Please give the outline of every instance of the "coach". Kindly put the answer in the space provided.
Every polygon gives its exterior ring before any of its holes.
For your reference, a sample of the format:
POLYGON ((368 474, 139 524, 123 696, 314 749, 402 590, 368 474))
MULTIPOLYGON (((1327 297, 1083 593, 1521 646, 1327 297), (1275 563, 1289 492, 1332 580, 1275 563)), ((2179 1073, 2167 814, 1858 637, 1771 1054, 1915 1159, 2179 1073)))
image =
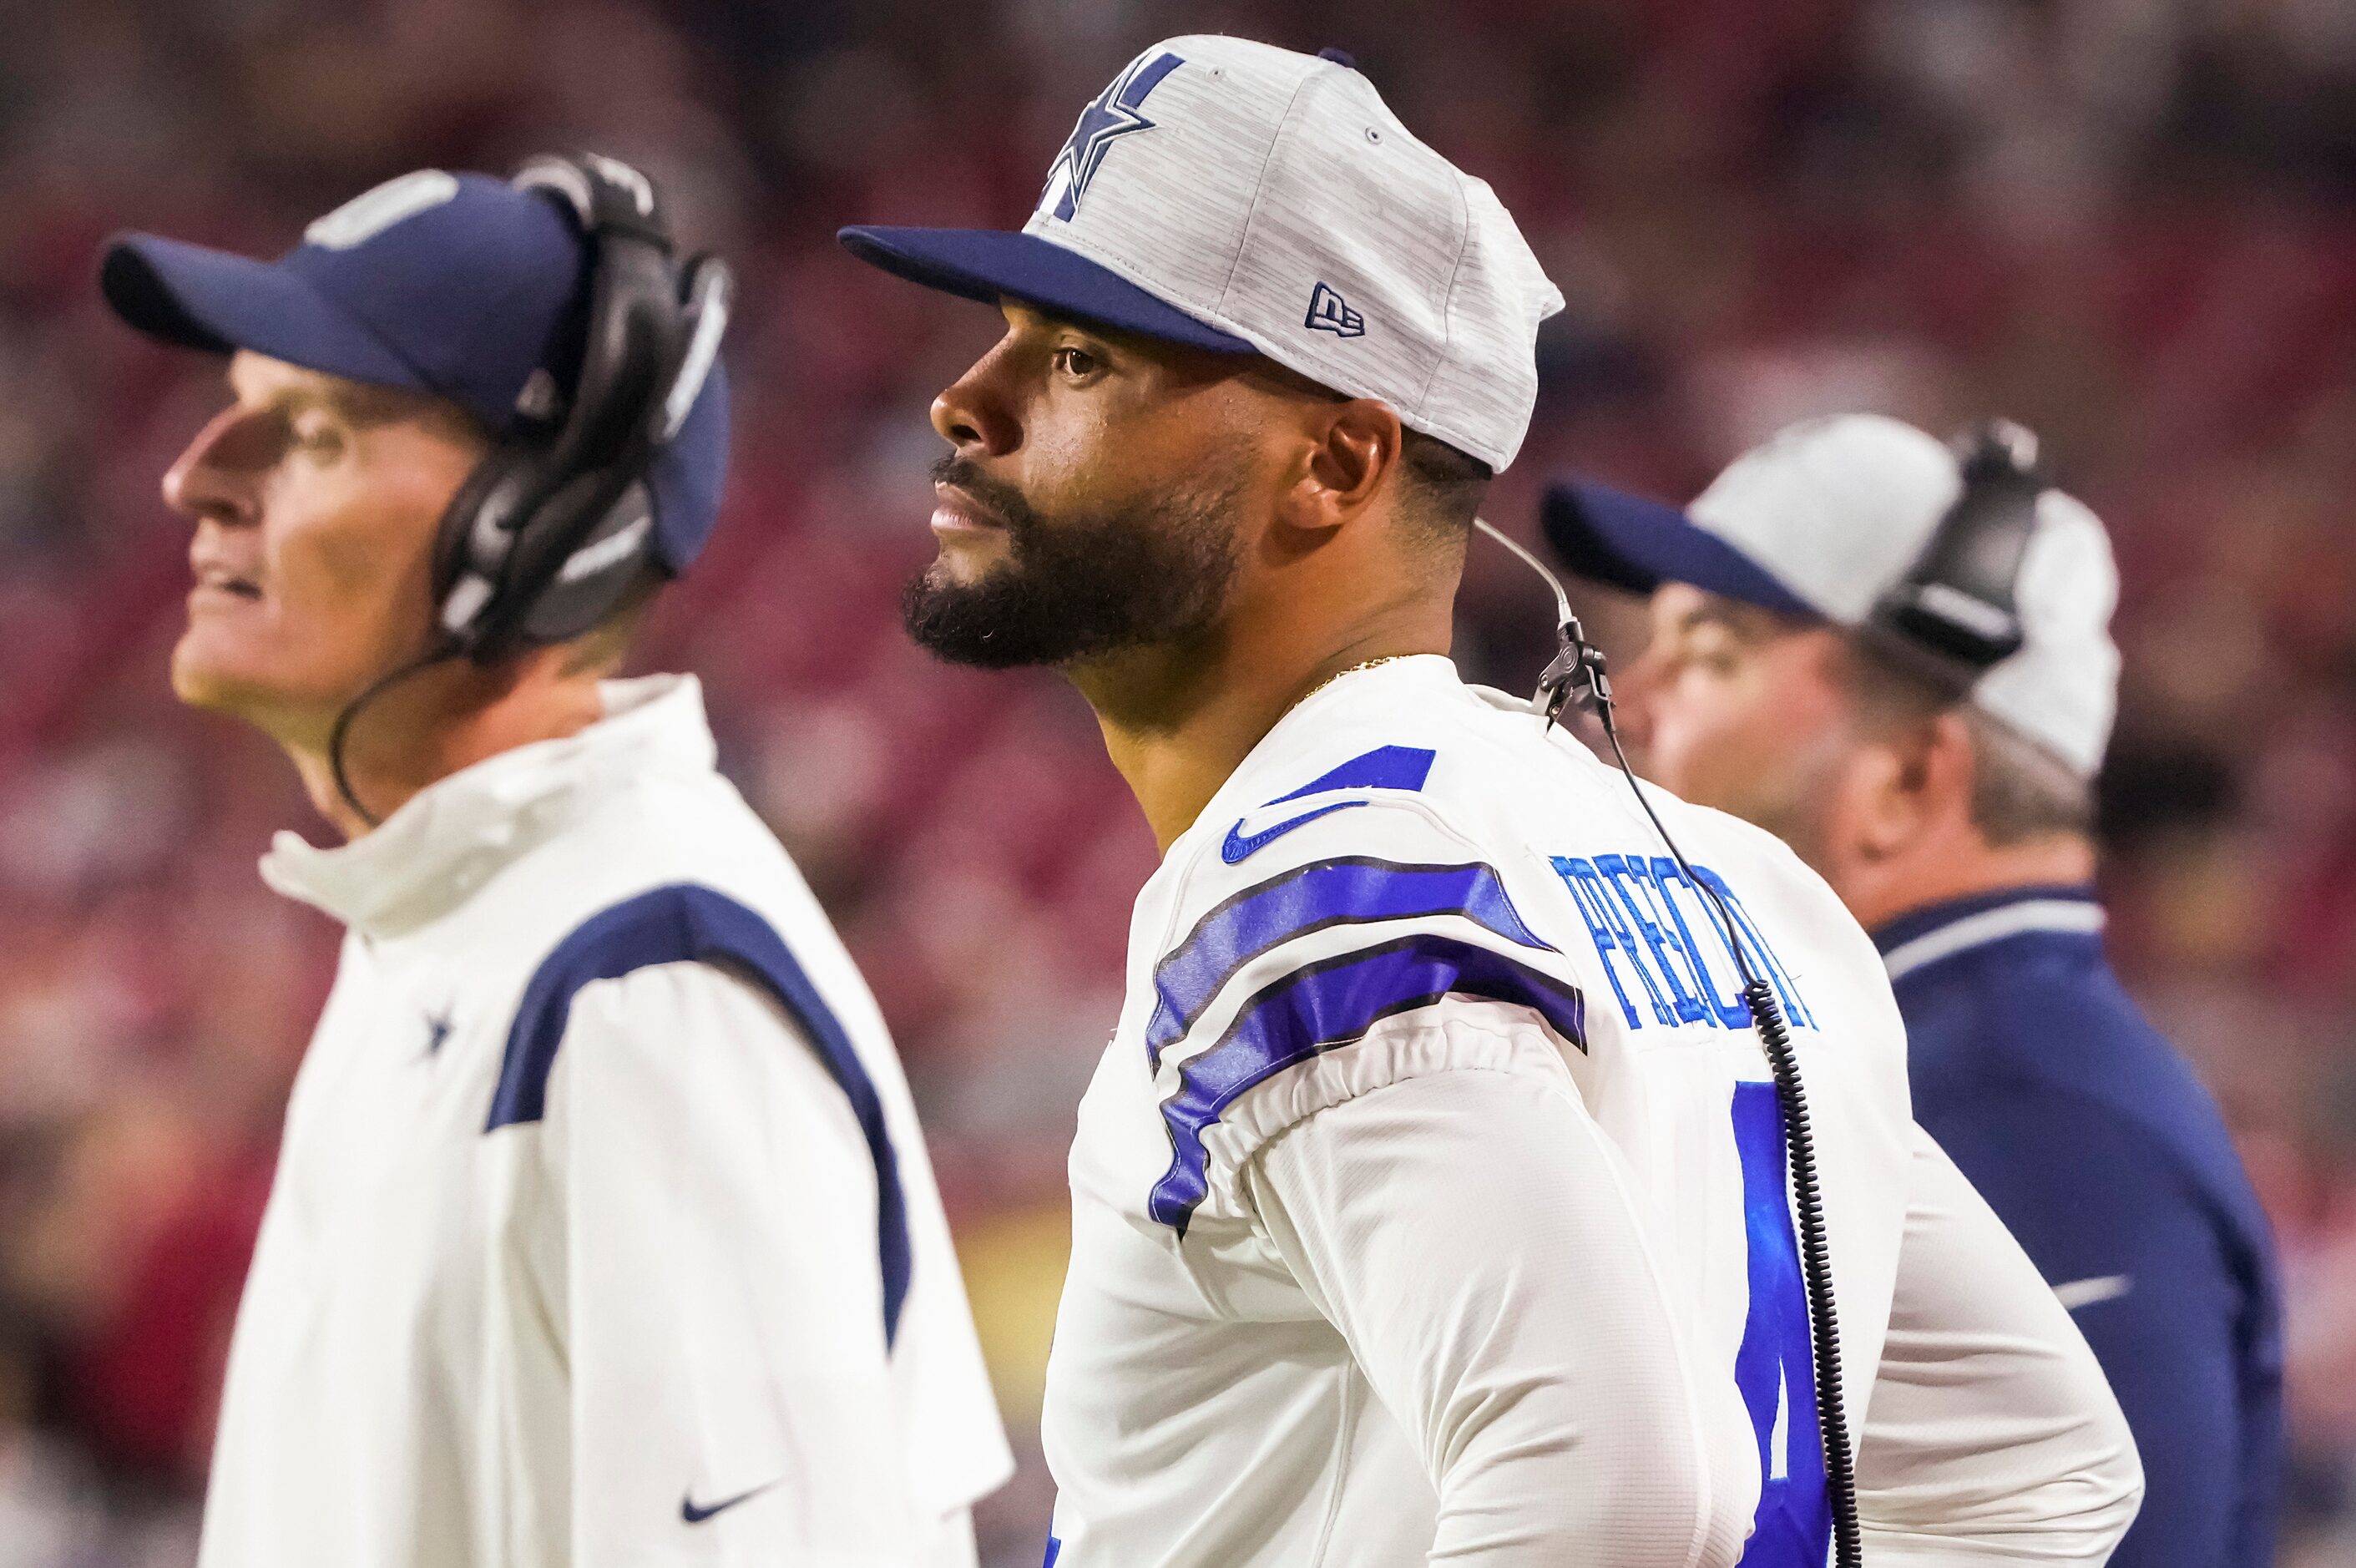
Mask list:
POLYGON ((227 403, 168 472, 165 496, 194 522, 188 621, 171 660, 182 700, 246 720, 282 746, 347 845, 322 850, 283 832, 262 865, 267 882, 348 926, 337 982, 294 1088, 277 1172, 231 1345, 200 1551, 204 1568, 547 1568, 804 1562, 879 1568, 970 1564, 969 1504, 1008 1468, 941 1210, 891 1041, 853 966, 785 854, 721 776, 693 679, 610 680, 650 598, 698 556, 714 523, 725 460, 724 268, 676 256, 651 185, 627 165, 587 157, 535 160, 512 182, 426 169, 390 181, 312 224, 294 251, 269 263, 141 235, 112 242, 101 271, 105 297, 131 326, 168 342, 229 355, 227 403))
POLYGON ((2281 1444, 2279 1303, 2266 1227, 2214 1106, 2179 1056, 2136 1010, 2104 960, 2094 880, 2091 793, 2115 714, 2118 655, 2107 630, 2118 585, 2106 537, 2093 513, 2038 478, 2029 433, 1993 424, 1953 449, 1887 417, 1849 416, 1800 424, 1735 461, 1685 513, 1582 481, 1549 493, 1544 526, 1559 555, 1582 575, 1651 596, 1651 644, 1621 684, 1647 775, 1685 798, 1725 808, 1779 832, 1826 877, 1880 946, 1907 1026, 1915 1113, 2017 1235, 2095 1349, 2133 1429, 2147 1478, 2142 1512, 2111 1561, 2123 1568, 2206 1568, 2271 1563, 2281 1444))

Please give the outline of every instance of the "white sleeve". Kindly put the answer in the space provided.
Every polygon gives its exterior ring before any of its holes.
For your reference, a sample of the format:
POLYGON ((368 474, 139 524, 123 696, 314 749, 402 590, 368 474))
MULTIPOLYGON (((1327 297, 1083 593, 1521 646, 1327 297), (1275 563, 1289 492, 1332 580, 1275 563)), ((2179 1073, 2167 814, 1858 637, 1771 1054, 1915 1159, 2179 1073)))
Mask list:
POLYGON ((2133 1520, 2142 1492, 2142 1475, 2131 1435, 2102 1371, 2071 1317, 1999 1219, 1932 1139, 1918 1128, 1912 1165, 1910 1201, 1888 1336, 1858 1450, 1858 1503, 1867 1556, 1875 1563, 2103 1563, 2133 1520))
POLYGON ((970 1558, 965 1520, 916 1521, 907 1502, 907 1460, 885 1357, 873 1161, 848 1100, 794 1024, 765 992, 721 969, 690 961, 645 969, 580 991, 550 1083, 543 1147, 562 1264, 549 1293, 569 1374, 573 1567, 808 1563, 836 1568, 902 1568, 970 1558))
POLYGON ((1614 1155, 1573 1091, 1522 1074, 1451 1069, 1380 1087, 1307 1118, 1269 1142, 1242 1176, 1262 1227, 1310 1297, 1343 1335, 1376 1395, 1419 1449, 1440 1501, 1431 1563, 1482 1568, 1552 1568, 1570 1561, 1643 1568, 1730 1563, 1739 1553, 1754 1498, 1714 1486, 1704 1415, 1614 1155))

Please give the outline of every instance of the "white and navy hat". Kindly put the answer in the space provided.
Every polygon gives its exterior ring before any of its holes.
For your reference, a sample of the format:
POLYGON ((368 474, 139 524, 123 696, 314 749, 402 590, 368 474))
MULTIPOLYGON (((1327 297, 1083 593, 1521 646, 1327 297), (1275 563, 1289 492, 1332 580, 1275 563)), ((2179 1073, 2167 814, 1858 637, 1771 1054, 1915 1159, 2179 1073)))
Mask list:
MULTIPOLYGON (((1950 447, 1912 425, 1880 415, 1842 415, 1794 425, 1738 458, 1685 510, 1580 479, 1552 488, 1543 508, 1545 533, 1568 567, 1583 576, 1640 593, 1674 581, 1800 618, 1859 628, 1913 569, 1962 490, 1962 467, 1950 447)), ((2075 499, 2050 487, 2037 496, 2034 524, 2013 587, 2021 646, 1979 675, 1969 692, 1971 703, 2089 778, 2098 772, 2115 717, 2120 656, 2108 630, 2119 584, 2107 536, 2096 515, 2075 499)))
POLYGON ((1052 166, 1037 209, 1022 231, 848 227, 840 237, 859 258, 920 284, 991 303, 1008 296, 1077 318, 1213 350, 1261 354, 1329 388, 1389 403, 1405 424, 1503 469, 1521 446, 1536 396, 1535 328, 1563 304, 1494 192, 1412 136, 1339 50, 1312 57, 1230 37, 1188 37, 1149 47, 1087 107, 1052 166))

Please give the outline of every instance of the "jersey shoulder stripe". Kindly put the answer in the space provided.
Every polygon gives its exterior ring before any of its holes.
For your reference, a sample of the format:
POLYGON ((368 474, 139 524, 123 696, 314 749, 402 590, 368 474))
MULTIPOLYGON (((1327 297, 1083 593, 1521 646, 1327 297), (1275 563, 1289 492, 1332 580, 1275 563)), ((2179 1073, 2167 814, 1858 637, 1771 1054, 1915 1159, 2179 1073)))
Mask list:
POLYGON ((1306 785, 1266 802, 1272 805, 1343 789, 1387 789, 1415 792, 1422 790, 1437 756, 1432 749, 1385 745, 1346 760, 1306 785))
POLYGON ((1293 939, 1338 925, 1453 915, 1462 917, 1521 946, 1549 952, 1557 950, 1534 934, 1516 912, 1495 869, 1484 864, 1433 865, 1402 864, 1369 856, 1348 856, 1301 865, 1237 893, 1206 913, 1155 969, 1156 1005, 1145 1036, 1149 1063, 1158 1071, 1162 1052, 1186 1035, 1227 982, 1254 959, 1293 939))
POLYGON ((1532 1007, 1566 1042, 1585 1049, 1584 998, 1579 989, 1494 949, 1428 930, 1302 966, 1273 982, 1248 999, 1223 1036, 1180 1069, 1178 1088, 1160 1107, 1173 1144, 1173 1162, 1148 1198, 1149 1214, 1183 1235, 1193 1212, 1209 1192, 1204 1133, 1238 1097, 1286 1069, 1358 1039, 1381 1020, 1436 1004, 1451 993, 1532 1007))
POLYGON ((578 992, 595 981, 621 978, 640 969, 683 961, 727 964, 767 991, 806 1036, 851 1104, 874 1162, 878 1200, 878 1240, 887 1345, 894 1337, 912 1276, 912 1245, 897 1164, 879 1097, 841 1023, 770 922, 748 907, 708 887, 680 883, 653 888, 596 913, 561 940, 533 972, 512 1021, 485 1132, 543 1119, 548 1083, 578 992))

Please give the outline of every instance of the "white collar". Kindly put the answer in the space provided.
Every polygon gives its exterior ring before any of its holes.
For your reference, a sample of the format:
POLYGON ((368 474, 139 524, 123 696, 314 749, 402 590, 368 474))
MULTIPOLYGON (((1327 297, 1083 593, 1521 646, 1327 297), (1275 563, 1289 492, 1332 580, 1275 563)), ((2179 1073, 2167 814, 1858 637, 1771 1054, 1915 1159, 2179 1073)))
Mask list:
MULTIPOLYGON (((1451 659, 1442 654, 1402 655, 1345 671, 1323 682, 1285 713, 1220 785, 1179 842, 1202 830, 1222 834, 1228 822, 1263 801, 1269 781, 1258 776, 1272 762, 1292 756, 1291 737, 1306 727, 1330 723, 1364 704, 1392 711, 1399 705, 1406 691, 1450 689, 1461 694, 1468 691, 1451 659)), ((1167 860, 1183 859, 1174 842, 1167 860)))
POLYGON ((2003 939, 2029 932, 2098 933, 2105 927, 2104 910, 2090 900, 2073 897, 2032 898, 2002 904, 1961 917, 1894 947, 1883 955, 1888 977, 1894 983, 1933 962, 2003 939))
POLYGON ((263 882, 284 896, 316 906, 366 936, 390 936, 415 929, 459 906, 504 865, 579 817, 618 787, 650 771, 697 774, 711 771, 717 757, 695 676, 659 675, 601 685, 605 716, 572 736, 513 747, 436 781, 412 797, 375 830, 346 845, 321 849, 291 832, 280 831, 259 865, 263 882))

